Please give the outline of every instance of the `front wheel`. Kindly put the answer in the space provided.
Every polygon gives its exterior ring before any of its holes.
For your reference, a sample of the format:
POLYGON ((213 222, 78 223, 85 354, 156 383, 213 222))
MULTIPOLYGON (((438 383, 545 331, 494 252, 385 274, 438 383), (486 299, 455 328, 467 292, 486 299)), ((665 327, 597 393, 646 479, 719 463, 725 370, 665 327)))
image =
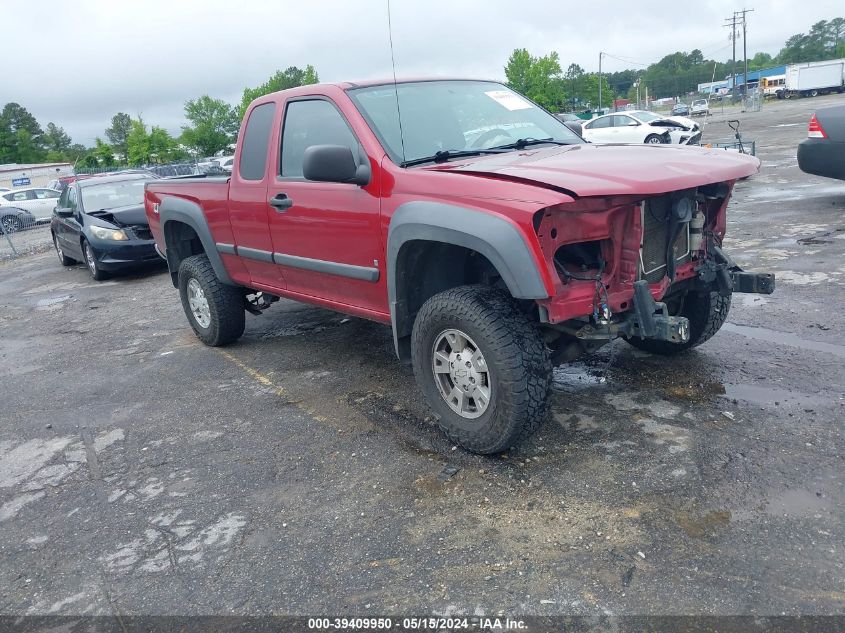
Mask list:
POLYGON ((414 322, 411 344, 412 357, 415 376, 426 400, 438 417, 441 428, 452 441, 469 451, 481 454, 495 454, 508 449, 533 433, 546 416, 552 371, 550 356, 537 324, 520 310, 512 298, 503 292, 484 286, 464 286, 445 291, 432 297, 423 305, 414 322))
POLYGON ((647 144, 662 144, 663 140, 660 135, 655 134, 651 134, 647 136, 644 142, 647 144))
POLYGON ((93 249, 88 241, 83 241, 82 245, 83 247, 83 253, 88 270, 94 280, 101 281, 107 278, 107 273, 101 269, 95 255, 93 249))
POLYGON ((179 290, 183 308, 191 326, 200 340, 208 346, 221 346, 236 340, 243 334, 245 327, 245 312, 243 295, 240 288, 222 283, 217 277, 207 256, 203 254, 189 257, 183 260, 179 266, 178 277, 179 290))
POLYGON ((684 343, 675 343, 635 337, 627 339, 628 343, 642 350, 652 353, 669 356, 678 354, 700 345, 714 336, 726 321, 731 304, 731 295, 723 296, 717 292, 707 291, 703 292, 689 292, 684 295, 666 300, 671 316, 683 316, 689 320, 690 328, 690 336, 688 341, 684 343))

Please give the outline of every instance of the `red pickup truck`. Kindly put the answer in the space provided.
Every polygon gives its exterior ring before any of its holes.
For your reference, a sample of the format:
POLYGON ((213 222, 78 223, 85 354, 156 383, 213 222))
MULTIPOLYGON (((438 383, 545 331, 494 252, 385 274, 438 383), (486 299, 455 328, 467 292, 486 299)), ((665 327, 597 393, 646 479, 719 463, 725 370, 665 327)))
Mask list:
POLYGON ((390 325, 399 359, 411 360, 419 387, 450 438, 470 451, 487 454, 503 451, 531 433, 545 417, 553 367, 620 337, 639 348, 669 356, 709 340, 726 319, 732 292, 773 292, 773 275, 742 272, 722 249, 728 200, 735 181, 759 171, 757 158, 721 150, 660 145, 590 145, 546 111, 499 83, 467 80, 416 80, 308 85, 255 99, 244 116, 231 177, 150 181, 146 186, 145 203, 150 226, 192 327, 202 342, 216 347, 234 341, 245 332, 245 312, 260 313, 281 297, 303 301, 390 325))

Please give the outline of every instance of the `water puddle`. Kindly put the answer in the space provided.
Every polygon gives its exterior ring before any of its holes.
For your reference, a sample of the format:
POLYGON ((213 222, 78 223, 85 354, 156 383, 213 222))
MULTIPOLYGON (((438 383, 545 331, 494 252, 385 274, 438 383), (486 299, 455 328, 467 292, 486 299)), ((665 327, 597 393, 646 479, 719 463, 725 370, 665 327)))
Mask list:
POLYGON ((736 383, 725 383, 723 397, 732 400, 739 400, 762 406, 776 404, 777 406, 801 408, 815 406, 821 406, 830 401, 820 396, 794 391, 789 391, 781 387, 773 387, 736 383))
POLYGON ((65 302, 71 299, 72 295, 60 295, 62 296, 57 296, 41 299, 36 302, 36 309, 43 310, 48 310, 57 305, 65 302))
POLYGON ((777 516, 788 516, 797 517, 818 514, 828 510, 829 504, 821 493, 815 493, 804 490, 787 490, 769 498, 766 503, 765 512, 770 515, 777 516))
POLYGON ((598 369, 588 367, 581 363, 576 362, 555 367, 554 370, 552 390, 571 393, 590 388, 607 385, 607 380, 603 374, 605 373, 598 369))
POLYGON ((791 333, 772 330, 766 328, 729 323, 724 323, 722 330, 734 333, 750 338, 770 342, 781 345, 805 350, 828 353, 841 358, 845 358, 845 346, 803 339, 791 333))

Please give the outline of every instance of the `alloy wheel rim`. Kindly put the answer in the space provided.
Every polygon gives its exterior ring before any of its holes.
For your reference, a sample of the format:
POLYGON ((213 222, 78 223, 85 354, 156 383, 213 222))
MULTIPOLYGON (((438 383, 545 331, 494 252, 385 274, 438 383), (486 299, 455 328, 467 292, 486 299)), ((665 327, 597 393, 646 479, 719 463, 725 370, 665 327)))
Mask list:
POLYGON ((187 285, 187 293, 188 303, 192 314, 199 325, 203 328, 208 328, 211 321, 209 304, 202 288, 197 280, 192 278, 187 285))
POLYGON ((8 234, 16 231, 17 229, 15 222, 13 218, 7 218, 3 220, 3 229, 4 233, 8 234))
POLYGON ((85 255, 87 264, 92 274, 96 274, 96 264, 93 252, 90 246, 86 242, 85 249, 85 255))
POLYGON ((462 418, 473 419, 480 417, 488 408, 492 394, 492 388, 489 369, 481 349, 468 335, 458 329, 447 329, 440 333, 435 339, 432 351, 432 370, 439 393, 449 407, 462 418))

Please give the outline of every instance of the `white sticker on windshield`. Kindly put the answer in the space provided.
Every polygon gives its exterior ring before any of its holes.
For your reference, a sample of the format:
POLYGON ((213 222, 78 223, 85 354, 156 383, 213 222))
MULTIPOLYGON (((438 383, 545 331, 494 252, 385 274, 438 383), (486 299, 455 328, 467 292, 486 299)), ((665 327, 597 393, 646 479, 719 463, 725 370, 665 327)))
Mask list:
POLYGON ((485 92, 486 95, 507 109, 512 111, 531 108, 531 104, 515 93, 505 90, 495 90, 491 91, 485 92))

